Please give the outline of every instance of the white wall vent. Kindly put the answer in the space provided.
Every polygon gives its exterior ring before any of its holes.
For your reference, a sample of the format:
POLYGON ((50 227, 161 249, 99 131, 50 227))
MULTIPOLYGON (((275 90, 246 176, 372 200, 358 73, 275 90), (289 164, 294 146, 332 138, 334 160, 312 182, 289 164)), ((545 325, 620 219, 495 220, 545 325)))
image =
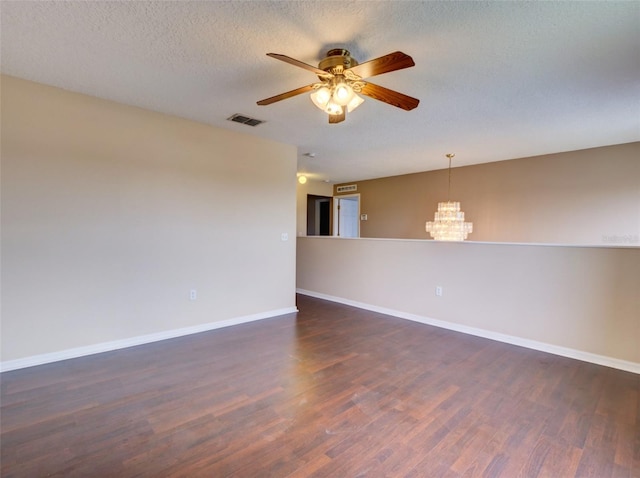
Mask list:
POLYGON ((357 184, 353 184, 351 185, 337 186, 336 189, 337 193, 350 192, 357 191, 357 184))

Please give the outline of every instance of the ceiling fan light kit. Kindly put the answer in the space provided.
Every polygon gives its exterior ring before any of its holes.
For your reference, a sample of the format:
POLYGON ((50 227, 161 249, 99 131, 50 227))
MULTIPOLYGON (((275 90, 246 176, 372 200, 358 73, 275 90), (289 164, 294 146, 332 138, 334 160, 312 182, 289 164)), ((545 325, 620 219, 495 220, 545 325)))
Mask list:
POLYGON ((348 112, 351 112, 365 101, 355 93, 353 88, 346 80, 335 78, 329 84, 321 83, 316 84, 317 88, 310 96, 313 103, 320 109, 330 115, 342 115, 346 106, 348 112))
POLYGON ((256 102, 260 105, 268 105, 313 90, 309 97, 314 105, 329 115, 329 123, 333 124, 341 122, 346 118, 346 112, 351 112, 365 101, 359 94, 365 95, 408 111, 418 106, 419 100, 400 93, 363 80, 365 78, 389 72, 414 66, 415 64, 410 56, 398 51, 370 61, 360 64, 352 58, 349 51, 344 49, 331 49, 325 58, 321 60, 317 68, 281 54, 270 53, 266 55, 313 72, 318 76, 320 82, 315 83, 256 102))

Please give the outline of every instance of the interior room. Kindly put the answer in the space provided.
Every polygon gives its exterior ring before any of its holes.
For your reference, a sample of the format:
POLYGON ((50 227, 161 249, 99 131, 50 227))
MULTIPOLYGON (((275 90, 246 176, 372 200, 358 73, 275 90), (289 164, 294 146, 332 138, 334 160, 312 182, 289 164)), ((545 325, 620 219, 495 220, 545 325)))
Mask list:
POLYGON ((169 2, 1 2, 0 7, 1 314, 0 319, 0 462, 2 477, 76 476, 471 477, 640 477, 640 29, 639 2, 201 1, 169 2))

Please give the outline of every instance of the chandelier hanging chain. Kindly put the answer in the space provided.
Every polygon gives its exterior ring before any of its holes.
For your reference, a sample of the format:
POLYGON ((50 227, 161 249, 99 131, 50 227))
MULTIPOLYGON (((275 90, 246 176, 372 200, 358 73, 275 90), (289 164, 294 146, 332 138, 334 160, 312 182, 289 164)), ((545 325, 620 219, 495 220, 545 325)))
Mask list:
POLYGON ((449 160, 448 179, 448 194, 447 201, 450 201, 451 180, 451 164, 452 158, 456 155, 454 154, 450 153, 445 156, 447 156, 449 160))

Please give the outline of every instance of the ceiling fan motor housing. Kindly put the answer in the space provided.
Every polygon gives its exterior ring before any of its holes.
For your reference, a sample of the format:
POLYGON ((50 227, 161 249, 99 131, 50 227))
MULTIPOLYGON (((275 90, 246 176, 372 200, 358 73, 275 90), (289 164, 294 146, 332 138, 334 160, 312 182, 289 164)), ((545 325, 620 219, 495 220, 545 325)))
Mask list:
POLYGON ((339 66, 345 69, 351 68, 359 64, 358 62, 350 56, 350 52, 345 49, 333 49, 327 52, 327 57, 320 61, 318 68, 325 71, 330 72, 335 68, 339 66))

